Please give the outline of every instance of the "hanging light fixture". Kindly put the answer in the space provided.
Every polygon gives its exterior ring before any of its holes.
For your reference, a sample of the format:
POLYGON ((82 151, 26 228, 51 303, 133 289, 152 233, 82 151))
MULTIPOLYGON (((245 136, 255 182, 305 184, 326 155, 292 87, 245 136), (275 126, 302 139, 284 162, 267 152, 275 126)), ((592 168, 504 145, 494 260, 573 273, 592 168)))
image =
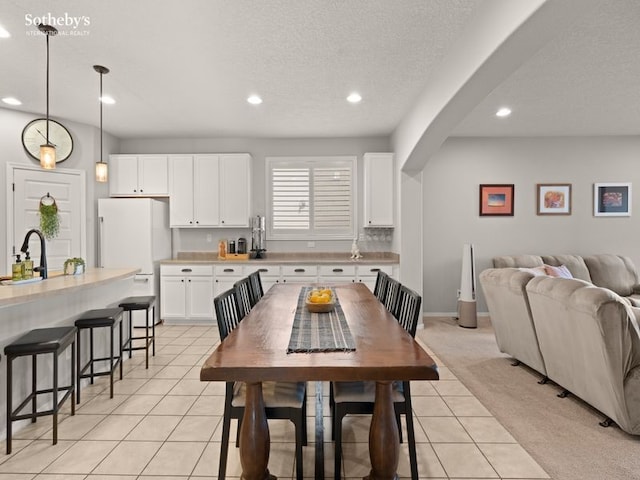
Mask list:
POLYGON ((45 134, 46 143, 40 146, 40 163, 42 168, 47 169, 54 169, 56 165, 56 153, 55 146, 49 142, 49 37, 57 34, 58 30, 52 26, 43 24, 39 24, 38 29, 45 35, 46 39, 47 52, 46 57, 46 136, 45 134))
POLYGON ((96 179, 97 182, 107 182, 108 178, 108 164, 103 161, 103 138, 102 115, 103 94, 102 87, 102 75, 109 73, 109 69, 103 66, 97 65, 93 65, 94 70, 100 74, 100 90, 99 94, 100 112, 100 161, 96 163, 95 169, 96 179))

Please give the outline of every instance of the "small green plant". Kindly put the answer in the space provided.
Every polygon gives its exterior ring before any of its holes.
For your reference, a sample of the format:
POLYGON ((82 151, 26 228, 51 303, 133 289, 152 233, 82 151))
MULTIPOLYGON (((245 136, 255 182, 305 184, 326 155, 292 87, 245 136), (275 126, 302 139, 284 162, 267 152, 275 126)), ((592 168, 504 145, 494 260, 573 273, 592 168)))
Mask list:
POLYGON ((50 240, 58 235, 60 227, 60 218, 58 214, 58 208, 55 201, 50 205, 46 205, 41 201, 39 206, 40 220, 40 229, 45 237, 50 240))
POLYGON ((69 258, 69 259, 65 260, 64 264, 63 269, 65 275, 72 275, 78 273, 84 273, 85 261, 79 257, 69 258))

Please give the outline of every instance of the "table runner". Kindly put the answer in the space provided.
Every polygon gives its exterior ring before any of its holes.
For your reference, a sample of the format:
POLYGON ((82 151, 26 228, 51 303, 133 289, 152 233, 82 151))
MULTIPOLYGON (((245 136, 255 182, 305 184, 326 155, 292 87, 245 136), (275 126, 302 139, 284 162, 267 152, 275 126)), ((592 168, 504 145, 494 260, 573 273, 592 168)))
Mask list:
POLYGON ((303 287, 300 293, 294 319, 289 345, 286 353, 332 352, 339 351, 355 351, 355 343, 350 331, 343 311, 339 303, 336 292, 332 288, 332 293, 336 303, 334 309, 327 313, 311 313, 306 307, 306 300, 308 293, 315 287, 303 287))

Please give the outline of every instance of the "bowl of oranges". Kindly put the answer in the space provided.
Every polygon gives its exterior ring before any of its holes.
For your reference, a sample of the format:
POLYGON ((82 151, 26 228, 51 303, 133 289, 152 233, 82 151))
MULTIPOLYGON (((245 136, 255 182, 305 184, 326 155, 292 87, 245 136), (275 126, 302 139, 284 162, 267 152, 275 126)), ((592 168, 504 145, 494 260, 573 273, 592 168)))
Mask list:
POLYGON ((306 299, 306 306, 309 311, 315 313, 327 313, 334 309, 335 305, 335 299, 332 290, 328 288, 317 288, 310 291, 306 299))

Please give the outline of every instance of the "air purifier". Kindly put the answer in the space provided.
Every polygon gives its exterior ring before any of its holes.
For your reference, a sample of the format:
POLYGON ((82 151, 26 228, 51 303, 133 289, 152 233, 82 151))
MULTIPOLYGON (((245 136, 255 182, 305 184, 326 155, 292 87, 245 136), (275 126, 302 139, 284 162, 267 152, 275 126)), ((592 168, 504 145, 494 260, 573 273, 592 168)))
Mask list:
POLYGON ((472 244, 465 244, 463 247, 461 277, 460 289, 458 295, 458 303, 457 307, 458 313, 458 325, 465 328, 477 328, 476 291, 475 267, 474 248, 472 244))

